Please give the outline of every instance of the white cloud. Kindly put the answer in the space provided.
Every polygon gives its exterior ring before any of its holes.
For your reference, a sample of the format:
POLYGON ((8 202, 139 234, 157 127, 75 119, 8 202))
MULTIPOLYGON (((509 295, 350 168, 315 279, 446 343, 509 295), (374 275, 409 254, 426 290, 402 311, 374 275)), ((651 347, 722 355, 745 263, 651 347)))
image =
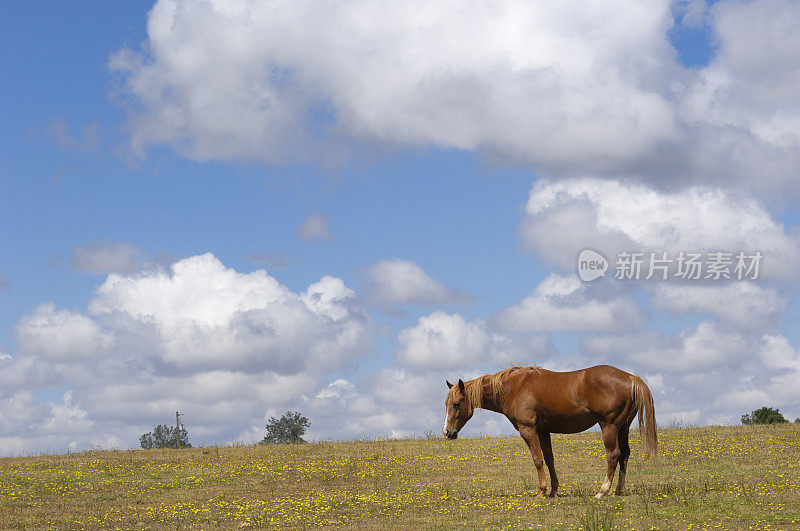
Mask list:
POLYGON ((467 301, 471 298, 464 292, 448 288, 441 282, 431 277, 415 262, 396 258, 381 260, 365 269, 365 273, 368 280, 366 287, 367 297, 379 305, 400 305, 418 303, 431 305, 455 303, 467 301))
POLYGON ((179 410, 186 415, 187 426, 192 426, 191 433, 200 438, 217 436, 221 433, 230 435, 239 430, 241 426, 261 417, 268 408, 284 408, 298 402, 303 395, 312 392, 321 383, 319 373, 313 372, 283 375, 270 371, 245 371, 206 370, 184 375, 166 375, 118 381, 111 385, 101 385, 91 389, 84 388, 76 391, 76 396, 80 396, 82 406, 92 413, 92 417, 112 426, 118 423, 143 424, 150 420, 174 418, 174 411, 179 410))
POLYGON ((717 3, 710 9, 709 18, 716 46, 716 55, 708 67, 700 70, 688 84, 679 112, 691 132, 696 148, 689 154, 696 171, 723 185, 742 176, 749 176, 753 192, 797 193, 796 176, 800 158, 800 103, 796 96, 800 80, 800 36, 796 29, 800 22, 800 5, 790 0, 760 0, 751 2, 730 1, 717 3))
POLYGON ((404 329, 397 336, 401 345, 395 353, 395 358, 401 365, 411 368, 428 370, 433 369, 467 369, 477 366, 490 366, 506 365, 510 363, 533 364, 545 354, 549 354, 552 348, 546 336, 533 336, 529 338, 514 338, 491 332, 482 318, 468 321, 459 314, 449 314, 439 311, 420 317, 416 326, 404 329))
POLYGON ((246 158, 270 162, 340 157, 343 150, 361 150, 372 143, 481 150, 529 162, 549 176, 643 176, 658 181, 735 184, 759 193, 798 194, 795 171, 799 164, 800 106, 797 102, 800 38, 793 29, 800 20, 800 7, 788 0, 721 1, 708 11, 694 7, 683 11, 684 24, 709 23, 717 44, 715 58, 709 66, 690 70, 680 66, 668 36, 674 25, 673 2, 614 1, 577 3, 502 1, 469 3, 416 1, 399 5, 390 1, 314 2, 309 0, 254 3, 238 0, 185 3, 160 0, 148 15, 147 41, 141 52, 125 48, 112 55, 109 68, 119 76, 122 100, 131 102, 128 122, 133 150, 141 154, 151 145, 169 144, 183 155, 197 160, 246 158))
POLYGON ((246 275, 226 268, 211 253, 185 259, 173 264, 170 270, 159 270, 136 276, 109 275, 89 304, 89 314, 111 326, 119 326, 118 335, 125 335, 131 330, 152 327, 153 352, 161 361, 180 367, 271 369, 280 372, 295 372, 307 366, 334 367, 357 356, 368 342, 368 323, 364 316, 348 309, 347 302, 354 294, 338 279, 327 277, 310 286, 307 293, 298 296, 260 269, 246 275))
POLYGON ((342 379, 338 379, 329 384, 318 393, 315 398, 320 399, 328 399, 332 398, 343 399, 355 390, 355 386, 346 380, 342 379))
POLYGON ((33 393, 28 390, 24 391, 20 391, 3 399, 0 403, 0 417, 3 421, 0 425, 0 436, 11 436, 27 428, 36 418, 45 416, 47 412, 47 406, 43 404, 39 404, 34 401, 33 393))
MULTIPOLYGON (((764 343, 763 347, 759 351, 759 356, 766 366, 775 369, 794 369, 800 376, 800 351, 792 347, 785 336, 774 334, 770 334, 763 337, 764 343)), ((800 379, 796 382, 800 385, 800 379)))
POLYGON ((317 239, 332 239, 330 232, 329 221, 327 216, 318 214, 309 214, 302 224, 298 227, 297 232, 298 236, 305 241, 309 241, 317 239))
POLYGON ((501 310, 491 318, 492 325, 501 330, 518 332, 527 331, 580 330, 586 331, 609 330, 622 330, 636 327, 640 320, 640 311, 635 302, 628 297, 609 294, 594 293, 591 286, 582 282, 575 276, 563 276, 553 273, 542 281, 531 294, 515 305, 501 310))
MULTIPOLYGON (((88 419, 86 412, 72 402, 72 395, 68 392, 63 395, 61 402, 37 402, 31 391, 26 390, 4 397, 0 394, 0 450, 4 454, 28 455, 34 450, 63 451, 76 446, 75 438, 77 434, 90 434, 96 424, 88 419)), ((89 437, 84 439, 86 447, 91 443, 89 437)))
POLYGON ((678 373, 695 369, 702 371, 713 368, 736 366, 752 355, 758 345, 758 338, 740 333, 730 328, 711 321, 701 323, 694 329, 686 329, 677 334, 669 335, 650 330, 637 333, 606 335, 595 335, 585 336, 582 341, 583 348, 589 353, 603 356, 607 359, 623 360, 651 370, 656 370, 678 373))
POLYGON ((717 285, 691 285, 659 284, 653 290, 651 298, 656 308, 679 314, 690 313, 708 313, 742 329, 767 329, 776 325, 778 317, 786 310, 786 302, 775 288, 762 287, 753 282, 733 282, 717 285))
POLYGON ((23 315, 19 320, 16 327, 16 335, 21 349, 25 352, 31 352, 44 359, 67 361, 94 358, 103 354, 113 343, 113 336, 103 331, 100 325, 90 318, 78 312, 64 309, 56 309, 54 304, 46 303, 37 307, 30 313, 23 315))
POLYGON ((140 248, 128 242, 93 242, 85 245, 80 245, 72 247, 72 254, 70 262, 73 269, 87 273, 98 274, 116 273, 123 274, 132 273, 137 269, 141 254, 140 248))
POLYGON ((663 192, 643 184, 633 184, 588 178, 559 181, 540 181, 532 188, 526 207, 526 216, 518 231, 528 247, 541 255, 548 262, 565 268, 574 269, 580 249, 591 248, 599 250, 610 260, 612 269, 616 255, 619 251, 670 252, 669 257, 675 258, 680 251, 748 253, 760 251, 763 257, 759 275, 766 278, 794 278, 800 265, 800 242, 796 236, 787 232, 781 223, 776 222, 759 202, 724 190, 701 187, 691 187, 675 192, 663 192))
POLYGON ((111 69, 124 75, 125 87, 142 105, 131 117, 132 143, 137 150, 159 142, 171 144, 188 156, 198 159, 246 157, 272 161, 298 152, 299 142, 314 142, 308 122, 316 107, 332 114, 328 133, 394 143, 433 144, 464 149, 484 147, 563 167, 569 159, 601 159, 608 165, 654 149, 663 140, 675 138, 679 131, 669 102, 654 80, 665 86, 663 71, 676 68, 666 34, 672 20, 668 2, 646 4, 626 1, 598 6, 588 2, 580 6, 512 1, 472 4, 416 2, 402 7, 390 2, 323 3, 303 1, 256 4, 229 1, 187 5, 164 0, 156 5, 148 17, 148 57, 126 49, 113 55, 111 69))
POLYGON ((757 389, 747 389, 745 390, 725 392, 719 395, 716 402, 724 404, 728 407, 738 411, 749 412, 771 402, 772 398, 768 393, 763 390, 757 389))
POLYGON ((329 276, 325 276, 318 282, 311 284, 304 294, 301 295, 301 299, 306 305, 310 309, 316 314, 326 316, 334 321, 338 321, 342 320, 350 315, 347 308, 348 301, 354 298, 355 294, 353 291, 346 287, 341 279, 329 276))
POLYGON ((260 424, 267 409, 295 406, 306 396, 313 396, 325 381, 327 370, 345 368, 371 347, 372 323, 354 303, 355 295, 341 280, 327 275, 300 294, 292 292, 262 270, 244 274, 225 267, 211 253, 179 260, 167 269, 152 269, 130 276, 111 274, 96 290, 85 314, 44 303, 19 319, 17 327, 18 354, 0 359, 0 401, 33 400, 29 390, 45 384, 71 390, 59 404, 35 402, 37 417, 14 431, 8 449, 49 447, 61 451, 71 443, 84 448, 91 444, 136 444, 137 437, 179 410, 184 414, 194 442, 225 440, 247 426, 260 424), (104 435, 98 438, 96 426, 101 426, 104 435))

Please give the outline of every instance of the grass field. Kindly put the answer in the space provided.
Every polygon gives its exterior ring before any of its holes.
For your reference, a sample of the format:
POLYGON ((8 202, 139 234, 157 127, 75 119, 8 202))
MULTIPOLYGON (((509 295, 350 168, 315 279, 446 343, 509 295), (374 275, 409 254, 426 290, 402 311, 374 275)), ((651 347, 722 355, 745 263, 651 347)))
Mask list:
POLYGON ((638 438, 634 440, 625 496, 594 500, 604 468, 604 456, 598 433, 554 436, 553 443, 561 485, 557 499, 536 498, 536 474, 526 446, 519 437, 446 440, 440 438, 323 443, 299 445, 212 447, 184 450, 106 451, 54 456, 3 458, 0 462, 0 521, 5 529, 178 529, 308 527, 392 528, 406 526, 432 529, 465 528, 582 529, 800 529, 800 424, 775 426, 668 429, 659 431, 660 455, 656 460, 639 460, 638 438))

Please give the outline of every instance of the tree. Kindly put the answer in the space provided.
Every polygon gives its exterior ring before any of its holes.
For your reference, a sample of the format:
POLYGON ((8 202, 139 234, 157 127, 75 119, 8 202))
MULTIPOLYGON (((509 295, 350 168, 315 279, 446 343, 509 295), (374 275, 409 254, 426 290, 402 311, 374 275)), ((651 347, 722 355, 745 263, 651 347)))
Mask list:
POLYGON ((299 443, 305 442, 301 437, 307 428, 311 425, 309 419, 297 412, 287 411, 279 420, 274 417, 270 418, 266 426, 266 435, 260 444, 299 443))
POLYGON ((140 444, 143 449, 186 448, 192 448, 188 440, 188 432, 182 425, 180 430, 175 426, 159 425, 154 428, 153 432, 143 434, 140 438, 140 444))
POLYGON ((762 407, 762 408, 755 410, 751 413, 742 415, 741 420, 742 424, 748 425, 761 424, 786 423, 789 421, 778 411, 780 410, 767 407, 762 407))

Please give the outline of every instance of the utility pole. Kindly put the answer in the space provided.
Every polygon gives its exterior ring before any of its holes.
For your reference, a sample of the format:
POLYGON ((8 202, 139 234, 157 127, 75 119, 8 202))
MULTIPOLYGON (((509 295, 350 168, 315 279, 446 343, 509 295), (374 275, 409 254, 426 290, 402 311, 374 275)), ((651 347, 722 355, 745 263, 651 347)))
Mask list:
POLYGON ((181 447, 180 426, 180 418, 179 412, 176 411, 176 440, 177 448, 180 449, 181 447))

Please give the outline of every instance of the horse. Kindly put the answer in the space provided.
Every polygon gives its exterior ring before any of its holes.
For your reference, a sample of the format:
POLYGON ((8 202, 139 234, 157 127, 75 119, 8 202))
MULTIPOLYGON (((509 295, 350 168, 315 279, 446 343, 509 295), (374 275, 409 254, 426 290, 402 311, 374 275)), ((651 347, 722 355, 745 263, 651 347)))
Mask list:
POLYGON ((515 366, 465 382, 460 379, 456 385, 446 382, 449 389, 445 402, 446 414, 442 434, 449 439, 456 439, 459 431, 472 416, 476 407, 504 414, 527 444, 537 469, 539 484, 539 496, 544 497, 548 489, 543 464, 547 465, 551 483, 550 497, 555 497, 559 485, 554 463, 550 433, 575 433, 583 431, 599 423, 606 452, 606 474, 596 498, 601 498, 610 492, 617 465, 620 470, 615 495, 622 495, 630 450, 629 441, 629 427, 638 413, 639 428, 645 448, 645 458, 656 455, 658 451, 654 402, 650 390, 640 377, 608 365, 601 365, 575 371, 555 372, 536 366, 523 367, 515 366))

